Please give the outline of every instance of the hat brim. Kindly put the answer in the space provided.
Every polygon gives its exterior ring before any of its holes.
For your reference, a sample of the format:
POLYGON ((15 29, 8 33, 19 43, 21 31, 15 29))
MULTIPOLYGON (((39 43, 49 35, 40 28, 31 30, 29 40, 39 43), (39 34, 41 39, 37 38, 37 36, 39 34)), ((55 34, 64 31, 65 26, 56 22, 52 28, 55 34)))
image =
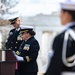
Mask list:
POLYGON ((26 32, 20 32, 20 34, 24 34, 26 32))
POLYGON ((18 17, 14 19, 9 19, 9 21, 11 25, 16 23, 16 22, 18 18, 18 17))

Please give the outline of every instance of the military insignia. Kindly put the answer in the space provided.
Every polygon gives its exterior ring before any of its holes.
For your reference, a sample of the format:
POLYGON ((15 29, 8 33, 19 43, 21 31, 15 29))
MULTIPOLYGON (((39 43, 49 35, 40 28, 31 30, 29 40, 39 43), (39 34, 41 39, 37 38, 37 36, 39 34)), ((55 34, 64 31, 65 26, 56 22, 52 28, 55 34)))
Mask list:
POLYGON ((30 62, 30 60, 29 56, 26 56, 27 63, 28 62, 30 62))
POLYGON ((30 45, 29 44, 25 44, 24 48, 23 49, 28 51, 30 49, 30 45))
POLYGON ((20 55, 20 52, 18 51, 15 52, 17 53, 15 54, 20 55))

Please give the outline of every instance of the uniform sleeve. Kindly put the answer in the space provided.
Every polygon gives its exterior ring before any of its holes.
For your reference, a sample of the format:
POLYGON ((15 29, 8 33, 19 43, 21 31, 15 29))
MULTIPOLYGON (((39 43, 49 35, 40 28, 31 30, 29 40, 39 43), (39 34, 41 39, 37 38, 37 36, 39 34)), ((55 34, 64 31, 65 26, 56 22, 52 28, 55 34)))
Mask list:
POLYGON ((26 60, 28 62, 32 61, 36 61, 38 54, 39 48, 40 50, 39 43, 36 41, 35 41, 31 44, 30 49, 30 54, 23 59, 26 60))
POLYGON ((11 43, 10 43, 13 37, 12 34, 13 36, 13 29, 11 30, 10 31, 8 35, 8 37, 5 44, 6 49, 10 49, 11 43))
POLYGON ((10 31, 7 39, 5 45, 6 49, 9 49, 10 47, 10 41, 9 43, 10 35, 11 31, 10 31))
POLYGON ((53 57, 52 57, 47 70, 45 74, 46 75, 61 75, 60 72, 61 74, 62 66, 61 56, 61 52, 62 44, 61 46, 62 42, 62 41, 60 37, 59 36, 55 38, 53 44, 52 49, 53 47, 54 52, 53 57))

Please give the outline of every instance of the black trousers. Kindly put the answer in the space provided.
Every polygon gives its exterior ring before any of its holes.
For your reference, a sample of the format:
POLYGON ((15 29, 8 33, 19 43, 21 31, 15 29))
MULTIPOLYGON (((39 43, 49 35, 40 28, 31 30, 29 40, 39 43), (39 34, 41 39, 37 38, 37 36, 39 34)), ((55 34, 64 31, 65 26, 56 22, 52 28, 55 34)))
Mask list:
POLYGON ((15 69, 15 75, 37 75, 37 72, 21 72, 17 69, 16 71, 15 69))
POLYGON ((20 72, 20 75, 37 75, 37 72, 20 72))
POLYGON ((19 72, 17 68, 15 71, 15 75, 19 75, 19 72))

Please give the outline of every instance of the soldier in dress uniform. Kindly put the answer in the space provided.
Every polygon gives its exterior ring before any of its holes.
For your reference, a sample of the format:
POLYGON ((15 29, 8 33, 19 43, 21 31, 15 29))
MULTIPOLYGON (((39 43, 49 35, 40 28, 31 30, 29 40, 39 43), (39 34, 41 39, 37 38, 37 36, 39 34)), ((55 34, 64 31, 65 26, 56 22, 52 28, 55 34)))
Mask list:
POLYGON ((19 69, 20 75, 37 75, 38 70, 38 66, 36 61, 37 59, 38 54, 40 47, 38 41, 34 38, 35 32, 33 31, 33 27, 29 27, 31 28, 25 28, 21 29, 20 34, 22 38, 22 40, 24 40, 20 46, 19 51, 18 50, 16 54, 18 55, 15 55, 18 61, 20 61, 19 64, 19 69))
POLYGON ((58 35, 55 37, 52 47, 53 53, 53 55, 51 59, 50 63, 46 72, 44 75, 75 75, 75 2, 63 2, 65 3, 61 3, 61 10, 60 17, 62 25, 66 26, 65 27, 64 31, 63 31, 58 35))
POLYGON ((6 49, 13 50, 16 52, 17 51, 19 47, 22 42, 22 40, 19 40, 18 37, 21 27, 20 26, 20 22, 19 15, 15 15, 13 16, 8 19, 10 23, 10 25, 13 25, 14 29, 10 30, 9 35, 6 42, 6 49))
MULTIPOLYGON (((10 29, 9 35, 6 42, 6 50, 12 50, 16 52, 18 51, 19 47, 22 42, 23 41, 19 38, 19 34, 21 29, 20 24, 20 20, 19 15, 14 15, 13 17, 13 15, 9 18, 8 19, 10 23, 11 26, 12 24, 14 28, 11 30, 10 29)), ((18 75, 18 71, 16 67, 16 74, 14 75, 18 75)))

